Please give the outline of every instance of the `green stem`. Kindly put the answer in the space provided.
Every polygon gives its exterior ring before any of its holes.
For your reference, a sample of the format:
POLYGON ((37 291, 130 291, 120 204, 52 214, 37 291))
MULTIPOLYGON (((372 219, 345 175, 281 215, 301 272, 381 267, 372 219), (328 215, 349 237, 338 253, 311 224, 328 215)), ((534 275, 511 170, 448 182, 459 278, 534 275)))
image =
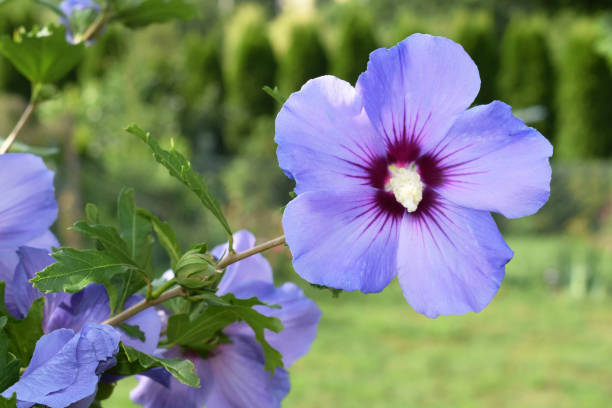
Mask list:
POLYGON ((9 150, 19 134, 25 125, 32 115, 37 105, 33 98, 28 104, 14 128, 9 135, 4 141, 0 147, 0 154, 5 154, 9 150))
POLYGON ((175 278, 170 279, 172 280, 167 281, 164 283, 151 294, 151 298, 149 299, 154 299, 158 298, 161 294, 165 292, 170 288, 175 285, 176 285, 177 282, 175 278))
MULTIPOLYGON (((167 290, 177 282, 172 279, 153 292, 151 299, 145 299, 129 308, 124 310, 118 314, 102 322, 102 324, 117 325, 129 318, 148 308, 162 303, 173 298, 180 297, 184 297, 188 296, 188 291, 180 286, 167 290)), ((277 246, 281 245, 285 243, 285 237, 282 236, 256 246, 248 250, 238 253, 229 253, 216 265, 217 269, 222 269, 230 265, 243 259, 277 246)))

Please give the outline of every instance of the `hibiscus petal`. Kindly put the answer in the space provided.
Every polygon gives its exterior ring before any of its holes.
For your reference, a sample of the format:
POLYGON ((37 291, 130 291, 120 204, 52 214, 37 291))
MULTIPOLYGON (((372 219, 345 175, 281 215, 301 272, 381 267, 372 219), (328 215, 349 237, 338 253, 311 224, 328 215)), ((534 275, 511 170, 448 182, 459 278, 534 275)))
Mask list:
POLYGON ((293 256, 293 265, 297 273, 306 280, 313 283, 346 290, 360 290, 364 293, 381 291, 396 276, 396 265, 398 234, 397 224, 392 216, 385 214, 376 203, 377 190, 363 187, 357 191, 321 191, 302 193, 288 204, 283 215, 283 225, 287 242, 293 256))
POLYGON ((53 408, 62 408, 91 396, 96 391, 100 366, 109 367, 111 362, 118 350, 119 340, 119 335, 111 326, 89 324, 76 334, 71 329, 60 329, 44 336, 38 341, 30 364, 18 382, 5 391, 2 395, 8 397, 15 392, 19 401, 44 405, 53 408))
POLYGON ((373 124, 386 139, 388 144, 392 145, 403 140, 417 142, 422 147, 432 146, 443 136, 452 123, 454 116, 462 112, 473 102, 480 88, 480 81, 477 67, 460 45, 446 38, 420 34, 414 34, 389 49, 381 48, 371 53, 367 69, 359 78, 356 86, 357 90, 362 96, 366 110, 373 124))
POLYGON ((273 375, 264 369, 264 357, 262 348, 253 338, 245 336, 230 336, 232 343, 219 346, 214 352, 214 356, 208 359, 213 375, 214 382, 210 396, 206 404, 206 408, 239 408, 243 407, 262 408, 280 407, 281 402, 288 393, 290 388, 288 372, 281 368, 276 368, 273 375))
MULTIPOLYGON (((138 386, 130 392, 130 398, 136 403, 148 408, 175 408, 179 400, 181 408, 202 408, 205 404, 212 387, 212 373, 208 362, 199 357, 194 357, 191 359, 194 364, 195 371, 199 378, 201 384, 200 388, 191 387, 181 383, 172 376, 169 380, 169 385, 165 386, 155 379, 141 375, 137 376, 138 382, 138 386)), ((184 358, 177 347, 164 352, 162 357, 167 358, 184 358)))
POLYGON ((431 207, 419 216, 405 215, 401 228, 398 259, 399 281, 406 299, 415 310, 429 317, 435 317, 439 315, 462 314, 471 311, 478 312, 488 305, 497 292, 505 273, 505 265, 512 258, 513 253, 503 239, 490 213, 460 207, 439 198, 436 205, 431 207))
POLYGON ((13 248, 24 244, 28 241, 39 236, 45 232, 54 221, 57 215, 57 204, 54 197, 53 172, 49 171, 39 157, 29 154, 22 154, 12 153, 0 155, 0 189, 3 193, 0 197, 0 248, 13 248))
MULTIPOLYGON (((97 284, 92 284, 82 290, 72 295, 61 293, 47 295, 43 326, 45 333, 60 328, 70 328, 74 330, 80 330, 87 322, 102 322, 110 316, 110 309, 108 297, 105 286, 97 284)), ((126 320, 125 323, 129 325, 138 326, 145 335, 145 342, 129 336, 119 328, 121 339, 124 343, 142 352, 151 353, 156 349, 159 339, 161 328, 161 318, 153 308, 149 308, 126 320)), ((142 295, 134 295, 126 301, 125 307, 129 307, 143 299, 142 295)))
MULTIPOLYGON (((148 308, 130 318, 125 321, 126 324, 139 327, 139 329, 145 334, 145 342, 129 336, 121 330, 121 339, 123 343, 145 353, 151 354, 156 350, 159 340, 162 326, 162 322, 160 317, 154 308, 148 308)), ((130 297, 125 304, 125 308, 130 307, 144 299, 144 296, 138 294, 130 297)))
POLYGON ((513 218, 534 214, 548 199, 550 191, 551 169, 548 158, 552 156, 553 149, 551 144, 536 130, 527 126, 520 120, 512 115, 511 107, 499 101, 495 101, 487 105, 475 107, 467 111, 459 117, 433 155, 440 158, 440 165, 445 174, 443 184, 436 190, 444 196, 459 205, 475 209, 499 212, 507 217, 513 218))
POLYGON ((371 161, 378 157, 384 156, 384 145, 369 121, 363 109, 361 98, 350 84, 332 76, 325 76, 308 81, 299 92, 292 94, 282 108, 276 119, 276 131, 275 140, 278 145, 277 152, 280 167, 296 181, 296 193, 317 190, 324 190, 344 188, 350 183, 360 185, 367 181, 369 177, 367 170, 371 161))
MULTIPOLYGON (((309 351, 312 343, 316 337, 318 324, 321 317, 321 312, 315 302, 305 296, 302 290, 293 283, 286 283, 277 289, 274 285, 261 282, 249 282, 237 288, 234 292, 238 298, 247 298, 255 296, 260 300, 269 304, 280 306, 280 309, 264 306, 255 306, 256 310, 265 315, 279 318, 283 324, 283 329, 279 334, 271 331, 266 331, 265 336, 267 341, 282 354, 284 366, 288 367, 309 351)), ((241 334, 254 336, 252 329, 244 323, 237 323, 226 328, 225 333, 230 334, 241 334)))
MULTIPOLYGON (((260 254, 256 254, 227 267, 224 275, 218 286, 217 295, 223 295, 232 291, 237 287, 246 282, 253 281, 273 282, 273 275, 271 267, 267 260, 260 254)), ((234 242, 234 251, 241 252, 252 248, 255 243, 255 237, 249 231, 241 230, 233 234, 234 242)), ((225 243, 214 248, 211 253, 216 259, 222 259, 227 253, 229 244, 225 243)))
POLYGON ((35 274, 54 262, 54 259, 49 256, 49 250, 23 246, 17 251, 19 259, 19 263, 16 268, 10 285, 8 288, 5 298, 7 308, 12 315, 20 319, 25 317, 28 313, 33 302, 42 295, 38 290, 33 287, 29 280, 33 278, 35 274))

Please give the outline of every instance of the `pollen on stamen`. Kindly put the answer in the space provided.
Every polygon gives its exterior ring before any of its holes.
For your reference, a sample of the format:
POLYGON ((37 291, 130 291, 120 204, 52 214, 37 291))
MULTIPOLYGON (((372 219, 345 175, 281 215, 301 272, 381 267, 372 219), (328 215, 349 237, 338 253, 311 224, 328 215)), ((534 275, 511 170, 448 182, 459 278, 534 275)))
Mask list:
POLYGON ((423 192, 425 185, 422 181, 420 176, 416 169, 416 166, 413 164, 407 167, 401 167, 394 165, 388 166, 390 177, 385 185, 385 190, 393 192, 395 199, 405 207, 408 212, 412 212, 416 211, 423 197, 423 192))

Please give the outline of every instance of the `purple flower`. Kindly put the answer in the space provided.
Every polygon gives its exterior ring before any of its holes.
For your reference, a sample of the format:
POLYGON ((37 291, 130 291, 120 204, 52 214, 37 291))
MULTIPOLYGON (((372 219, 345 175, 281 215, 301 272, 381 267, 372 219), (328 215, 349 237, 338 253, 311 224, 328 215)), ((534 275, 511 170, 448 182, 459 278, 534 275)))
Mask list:
POLYGON ((78 407, 88 407, 94 399, 99 377, 102 372, 116 364, 115 356, 118 351, 120 337, 118 332, 110 326, 95 324, 87 324, 81 330, 75 333, 72 329, 59 329, 45 335, 37 342, 33 356, 28 367, 21 377, 19 381, 3 392, 2 396, 9 397, 14 393, 18 394, 19 408, 29 408, 35 404, 39 404, 55 408, 64 408, 74 403, 78 407))
MULTIPOLYGON (((176 401, 180 400, 184 408, 200 408, 205 405, 210 408, 243 407, 279 407, 282 400, 288 393, 290 385, 287 370, 278 367, 272 375, 264 370, 264 357, 262 348, 255 340, 252 330, 244 323, 236 323, 224 329, 232 343, 219 345, 206 360, 193 352, 175 348, 164 352, 164 357, 186 357, 192 360, 201 381, 201 388, 191 388, 172 378, 168 388, 148 378, 139 377, 139 385, 130 394, 132 400, 148 408, 168 408, 176 406, 176 401)), ((321 312, 313 302, 304 296, 303 292, 293 284, 287 283, 279 288, 274 287, 271 268, 263 256, 258 254, 229 266, 218 288, 217 294, 233 293, 241 299, 256 296, 263 301, 281 305, 281 310, 263 306, 257 307, 261 313, 279 318, 285 327, 281 333, 266 332, 267 341, 283 354, 283 361, 286 367, 308 352, 315 335, 321 312)), ((234 248, 239 252, 253 247, 255 239, 248 231, 239 231, 234 236, 234 248)), ((215 247, 212 254, 220 259, 227 250, 227 245, 215 247)))
POLYGON ((8 153, 0 156, 0 190, 2 194, 0 198, 0 251, 10 250, 14 251, 18 247, 45 234, 57 216, 57 204, 54 197, 53 172, 49 171, 39 157, 29 154, 8 153))
POLYGON ((371 53, 367 71, 360 76, 355 87, 335 77, 328 76, 311 80, 289 98, 276 119, 277 156, 282 169, 296 181, 297 198, 290 202, 284 213, 283 224, 296 272, 310 282, 336 288, 378 293, 397 275, 405 297, 415 310, 430 317, 482 310, 495 295, 504 276, 505 265, 513 256, 489 212, 494 211, 511 218, 533 214, 548 200, 551 172, 548 159, 552 154, 552 146, 543 136, 512 115, 510 107, 498 101, 468 109, 478 92, 480 81, 476 66, 460 45, 442 37, 414 34, 390 49, 380 49, 371 53))
MULTIPOLYGON (((79 42, 74 37, 84 33, 87 29, 96 19, 102 10, 99 4, 91 0, 63 0, 59 6, 61 10, 68 18, 60 18, 60 22, 66 27, 66 40, 70 43, 74 44, 79 42)), ((93 43, 93 40, 90 40, 85 43, 89 45, 93 43)))
MULTIPOLYGON (((112 358, 116 353, 119 340, 145 353, 153 353, 156 349, 161 329, 161 320, 154 309, 147 309, 126 320, 126 324, 137 326, 145 333, 145 341, 130 337, 120 329, 98 324, 110 316, 110 307, 107 292, 103 285, 93 284, 75 294, 55 293, 43 295, 30 284, 29 279, 54 261, 48 254, 48 250, 23 246, 18 251, 19 262, 11 279, 11 292, 7 292, 7 308, 18 318, 26 315, 33 301, 40 296, 45 296, 45 305, 42 324, 45 335, 38 341, 33 358, 21 379, 9 389, 8 396, 16 391, 20 408, 29 407, 36 403, 57 407, 87 408, 94 399, 97 385, 101 374, 116 363, 112 358), (46 382, 38 388, 32 386, 47 377, 55 380, 46 382), (109 356, 107 351, 114 343, 113 353, 109 356), (63 342, 68 342, 64 348, 57 345, 63 342), (107 358, 100 358, 101 349, 107 358), (88 389, 91 394, 83 394, 88 389)), ((142 295, 134 295, 126 301, 126 308, 142 299, 142 295)), ((160 373, 153 370, 148 374, 155 378, 165 378, 167 373, 160 373)))

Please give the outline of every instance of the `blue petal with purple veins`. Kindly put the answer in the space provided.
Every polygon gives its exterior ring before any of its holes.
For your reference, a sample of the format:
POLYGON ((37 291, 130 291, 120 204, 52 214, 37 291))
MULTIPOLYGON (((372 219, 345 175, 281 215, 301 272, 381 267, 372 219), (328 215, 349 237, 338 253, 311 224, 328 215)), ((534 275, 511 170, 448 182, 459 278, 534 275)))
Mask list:
POLYGON ((283 225, 296 272, 310 282, 346 290, 381 291, 398 273, 406 299, 415 309, 429 316, 480 311, 493 298, 504 276, 504 267, 512 255, 488 213, 494 211, 509 217, 519 217, 535 213, 549 198, 552 147, 542 135, 513 116, 509 106, 498 101, 467 110, 478 93, 480 82, 477 67, 461 46, 446 38, 415 34, 389 49, 380 49, 371 53, 367 69, 359 78, 355 89, 334 77, 322 77, 310 81, 298 92, 291 95, 276 119, 277 154, 280 166, 295 178, 297 197, 287 205, 283 218, 283 225))

